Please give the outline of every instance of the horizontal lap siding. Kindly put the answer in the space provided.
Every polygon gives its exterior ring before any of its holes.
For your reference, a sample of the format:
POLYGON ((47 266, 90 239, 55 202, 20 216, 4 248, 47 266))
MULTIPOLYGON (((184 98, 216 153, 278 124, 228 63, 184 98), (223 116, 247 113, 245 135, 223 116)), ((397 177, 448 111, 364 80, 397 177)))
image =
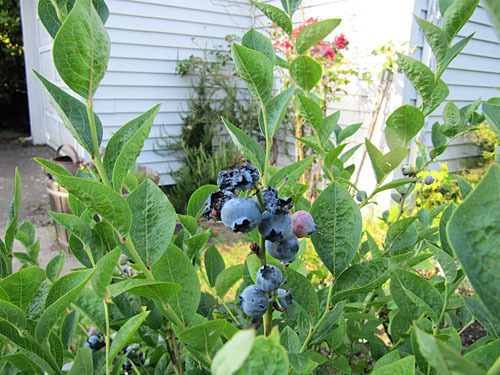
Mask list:
POLYGON ((156 151, 162 148, 162 136, 179 134, 183 115, 193 94, 191 87, 192 77, 181 77, 175 74, 177 61, 193 55, 203 57, 203 49, 214 50, 218 45, 226 46, 225 36, 229 34, 243 35, 252 22, 250 7, 247 1, 239 0, 194 0, 184 1, 168 0, 128 1, 111 0, 106 2, 111 12, 106 25, 111 41, 110 59, 107 72, 96 94, 95 101, 95 109, 104 124, 104 143, 124 124, 157 104, 161 104, 160 110, 155 120, 149 137, 146 141, 138 161, 158 171, 161 177, 161 184, 169 184, 173 183, 169 173, 179 168, 180 155, 175 153, 160 154, 156 151))
MULTIPOLYGON (((450 94, 446 101, 429 117, 422 133, 422 140, 427 146, 432 146, 431 135, 432 124, 437 121, 443 124, 442 113, 448 100, 453 100, 457 106, 462 107, 473 102, 480 97, 485 101, 492 97, 499 96, 500 78, 500 46, 498 37, 486 10, 481 4, 476 10, 470 20, 459 33, 453 44, 474 32, 475 34, 471 41, 450 65, 441 78, 449 85, 450 94)), ((439 157, 439 161, 448 163, 451 171, 456 171, 465 167, 460 163, 460 159, 479 155, 479 150, 467 139, 462 138, 453 143, 444 154, 439 157)), ((429 50, 429 46, 425 45, 425 49, 429 50)), ((436 164, 433 168, 439 168, 436 164)))

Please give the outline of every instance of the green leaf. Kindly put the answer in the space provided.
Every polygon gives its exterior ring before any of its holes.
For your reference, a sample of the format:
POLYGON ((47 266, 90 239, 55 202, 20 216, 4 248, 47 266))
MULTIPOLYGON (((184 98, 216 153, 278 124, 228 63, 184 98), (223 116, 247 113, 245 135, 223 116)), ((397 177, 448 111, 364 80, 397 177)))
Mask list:
POLYGON ((385 131, 385 137, 388 145, 391 150, 401 146, 406 145, 419 133, 423 126, 425 119, 423 113, 416 107, 409 105, 403 105, 394 111, 387 120, 385 131))
POLYGON ((200 283, 196 272, 191 262, 184 252, 174 245, 170 244, 167 250, 164 254, 152 267, 152 272, 156 280, 176 283, 182 286, 181 290, 170 299, 170 304, 175 313, 180 317, 183 323, 187 326, 193 318, 197 310, 199 303, 201 294, 200 287, 200 283))
POLYGON ((222 257, 215 246, 211 245, 205 253, 204 260, 205 268, 209 283, 212 288, 215 284, 217 277, 225 268, 225 263, 222 257))
POLYGON ((473 362, 483 369, 488 370, 495 362, 499 355, 500 351, 500 338, 488 343, 488 344, 481 346, 465 354, 463 358, 473 362))
POLYGON ((500 104, 497 102, 490 99, 490 100, 482 104, 482 108, 483 112, 488 118, 490 127, 494 130, 498 138, 500 138, 500 104))
POLYGON ((87 288, 84 288, 73 302, 73 306, 98 328, 100 331, 104 332, 106 328, 105 313, 103 304, 101 299, 91 290, 87 288))
POLYGON ((398 351, 394 350, 389 352, 382 357, 378 359, 373 368, 373 371, 375 371, 381 367, 388 365, 399 360, 400 359, 400 355, 398 351))
MULTIPOLYGON (((88 113, 85 105, 80 101, 46 79, 37 72, 33 71, 35 75, 41 82, 47 94, 49 102, 53 106, 64 125, 79 144, 90 154, 94 154, 94 149, 89 122, 88 113)), ((102 124, 98 116, 94 113, 95 124, 96 128, 98 145, 102 142, 103 131, 102 124)))
POLYGON ((353 124, 346 127, 341 130, 337 136, 337 144, 341 144, 344 140, 353 135, 359 130, 362 125, 362 123, 356 123, 358 124, 353 124))
POLYGON ((32 336, 28 334, 21 336, 17 328, 6 321, 0 319, 0 336, 2 336, 17 348, 27 357, 43 370, 50 374, 63 374, 55 360, 50 353, 47 348, 39 344, 32 336))
POLYGON ((347 151, 339 157, 339 160, 344 163, 346 163, 354 154, 362 145, 363 144, 359 144, 355 146, 354 146, 347 151))
POLYGON ((112 174, 112 181, 114 189, 118 192, 121 192, 123 182, 129 170, 136 161, 150 132, 155 117, 159 110, 160 106, 159 104, 130 122, 116 132, 110 140, 106 148, 106 154, 110 154, 109 158, 104 157, 108 170, 113 165, 112 174))
POLYGON ((424 104, 431 100, 431 96, 436 86, 434 74, 425 64, 414 58, 407 56, 398 54, 398 58, 397 62, 401 69, 406 75, 422 98, 424 104))
POLYGON ((6 301, 0 300, 0 319, 2 319, 17 327, 21 331, 25 330, 26 324, 26 319, 23 311, 17 306, 11 303, 6 301))
POLYGON ((421 353, 424 356, 431 366, 435 368, 439 374, 468 375, 472 374, 483 375, 487 374, 473 363, 473 362, 461 357, 460 353, 456 351, 440 340, 437 339, 431 335, 416 327, 416 331, 417 339, 421 353))
POLYGON ((178 220, 181 224, 184 229, 191 235, 195 235, 198 230, 198 227, 196 219, 192 216, 186 215, 176 214, 178 220))
POLYGON ((259 124, 262 134, 269 140, 273 139, 281 124, 287 111, 289 104, 291 98, 293 94, 295 89, 295 85, 293 85, 290 87, 271 99, 265 106, 266 110, 267 126, 267 134, 265 127, 263 113, 262 109, 260 110, 259 115, 259 124))
MULTIPOLYGON (((322 143, 325 144, 327 143, 335 129, 336 128, 341 128, 338 126, 338 122, 340 118, 340 111, 337 111, 325 117, 324 117, 322 126, 318 133, 318 135, 322 143)), ((339 144, 338 140, 336 144, 339 144)))
POLYGON ((326 37, 340 24, 341 20, 339 19, 329 19, 321 21, 315 22, 308 25, 301 30, 297 36, 296 42, 297 52, 302 55, 310 48, 315 45, 326 37))
POLYGON ((60 369, 63 365, 64 349, 62 343, 60 339, 55 333, 56 332, 52 331, 49 334, 48 339, 48 343, 50 350, 50 352, 56 361, 60 369))
POLYGON ((73 340, 75 328, 79 321, 80 315, 78 311, 74 310, 67 314, 64 318, 61 324, 59 332, 60 337, 63 348, 67 350, 70 349, 73 340))
POLYGON ((432 142, 434 147, 438 147, 443 146, 446 142, 447 138, 446 137, 440 130, 440 126, 439 122, 435 122, 432 127, 432 142))
POLYGON ((202 324, 196 325, 180 333, 179 338, 182 343, 202 352, 203 353, 210 353, 217 343, 222 333, 225 326, 225 320, 213 320, 202 324))
POLYGON ((282 184, 285 178, 288 178, 283 186, 285 187, 295 183, 297 179, 299 179, 312 162, 314 160, 314 156, 310 156, 302 160, 291 164, 285 167, 281 168, 278 172, 273 175, 269 181, 268 186, 278 187, 282 184))
POLYGON ((273 22, 281 28, 290 36, 292 36, 292 24, 290 19, 287 14, 280 9, 272 5, 268 4, 260 3, 254 1, 250 1, 259 9, 273 22))
POLYGON ((101 221, 94 224, 94 231, 98 234, 101 239, 103 246, 103 251, 106 252, 112 251, 117 245, 114 234, 114 229, 109 223, 104 221, 101 221))
POLYGON ((331 167, 333 163, 339 156, 347 145, 347 142, 346 144, 342 144, 333 149, 329 151, 324 160, 324 164, 327 168, 331 168, 331 167))
POLYGON ((485 3, 486 6, 490 16, 498 33, 500 32, 500 5, 497 1, 493 0, 486 0, 485 3))
POLYGON ((4 237, 4 243, 8 253, 12 253, 12 247, 15 236, 18 229, 19 211, 22 201, 22 188, 18 168, 16 168, 15 173, 15 180, 14 191, 10 202, 8 215, 7 224, 4 237))
POLYGON ((187 214, 197 219, 201 216, 205 208, 205 203, 208 198, 212 192, 218 189, 217 185, 205 185, 200 187, 193 193, 189 199, 187 207, 187 214))
POLYGON ((458 134, 462 130, 465 125, 465 123, 461 117, 460 110, 451 99, 446 105, 443 111, 443 118, 445 122, 440 128, 441 132, 447 136, 452 137, 458 134))
POLYGON ((33 224, 27 221, 24 221, 18 229, 18 231, 16 235, 16 239, 20 240, 23 244, 23 246, 28 247, 34 243, 35 239, 35 228, 33 224), (23 238, 18 238, 18 236, 20 236, 23 238))
POLYGON ((388 279, 389 275, 387 264, 387 260, 384 258, 378 258, 373 260, 356 264, 346 269, 337 279, 334 285, 331 303, 335 303, 352 296, 370 291, 383 284, 388 279))
POLYGON ((289 267, 285 272, 284 278, 287 282, 286 287, 293 290, 293 301, 301 306, 304 310, 313 315, 317 316, 319 309, 319 304, 318 297, 314 288, 311 284, 309 280, 303 275, 289 267))
POLYGON ((337 321, 341 315, 344 309, 346 303, 345 301, 336 305, 334 309, 328 311, 326 316, 324 320, 319 325, 315 331, 310 342, 311 345, 319 344, 325 340, 338 326, 337 321))
POLYGON ((78 348, 77 354, 70 371, 67 375, 93 375, 93 361, 91 352, 90 348, 78 348))
POLYGON ((402 375, 415 375, 415 357, 409 356, 378 368, 372 372, 372 375, 391 375, 395 374, 402 375))
POLYGON ((181 285, 171 282, 160 281, 144 279, 129 279, 112 284, 107 287, 109 294, 115 297, 125 292, 139 296, 149 298, 156 298, 165 303, 165 304, 176 294, 180 291, 181 285))
POLYGON ((288 374, 289 363, 286 351, 272 336, 268 337, 258 336, 255 340, 251 350, 250 354, 243 364, 242 368, 244 374, 261 374, 284 375, 288 374))
POLYGON ((40 374, 42 370, 32 361, 25 355, 20 352, 14 353, 16 354, 6 355, 2 356, 2 359, 8 362, 13 366, 20 370, 23 375, 33 375, 40 374))
POLYGON ((443 307, 443 301, 441 295, 433 285, 427 280, 422 277, 410 272, 399 269, 397 269, 391 279, 390 291, 395 301, 402 313, 417 320, 423 310, 436 323, 443 307))
POLYGON ((436 58, 436 62, 438 66, 444 61, 448 48, 448 40, 446 34, 442 31, 440 27, 415 15, 414 16, 420 27, 423 32, 426 39, 433 51, 436 58))
POLYGON ((325 265, 335 277, 345 270, 355 255, 361 238, 361 232, 362 228, 361 215, 358 207, 348 192, 342 185, 334 182, 330 185, 317 197, 312 206, 311 213, 317 225, 317 230, 311 235, 311 239, 317 253, 325 265))
POLYGON ((457 268, 454 258, 441 249, 427 242, 427 244, 439 263, 445 275, 446 283, 451 284, 456 279, 457 273, 457 268))
POLYGON ((263 54, 235 43, 232 44, 232 56, 235 67, 238 73, 245 83, 252 94, 262 107, 270 98, 272 93, 273 83, 273 72, 274 64, 263 54))
POLYGON ((299 8, 301 1, 302 0, 281 0, 281 3, 285 11, 290 17, 293 16, 294 12, 299 8))
POLYGON ((285 347, 286 350, 290 353, 295 353, 295 354, 299 353, 302 344, 298 335, 290 326, 286 326, 283 330, 280 335, 280 341, 281 345, 285 347))
POLYGON ((323 112, 320 106, 312 99, 301 94, 297 94, 294 100, 295 107, 303 118, 305 122, 315 129, 315 131, 320 131, 323 121, 323 112))
POLYGON ((263 34, 257 31, 253 28, 252 28, 244 34, 242 38, 242 45, 245 47, 261 53, 265 55, 271 62, 274 67, 275 51, 273 46, 270 40, 263 34))
POLYGON ((390 182, 382 186, 381 186, 374 191, 374 193, 376 193, 387 190, 399 187, 410 183, 414 183, 420 181, 416 178, 402 178, 390 182))
POLYGON ((365 139, 366 148, 370 158, 376 177, 377 183, 379 183, 385 179, 389 173, 397 167, 404 159, 407 155, 407 150, 404 146, 396 147, 386 154, 382 154, 382 152, 375 147, 368 139, 365 139))
POLYGON ((201 259, 201 253, 204 249, 207 243, 210 236, 210 230, 206 230, 193 236, 189 238, 183 240, 182 244, 182 248, 190 260, 193 261, 196 259, 201 259))
POLYGON ((321 78, 323 69, 322 69, 321 65, 310 57, 305 55, 299 56, 293 60, 291 64, 289 69, 291 77, 297 84, 301 88, 308 92, 314 88, 321 78))
POLYGON ((130 229, 130 233, 132 240, 139 255, 148 268, 157 261, 165 252, 172 238, 176 223, 176 218, 175 211, 173 207, 166 196, 159 187, 150 180, 146 180, 127 197, 127 202, 132 212, 132 225, 130 229))
MULTIPOLYGON (((48 211, 48 212, 61 226, 79 239, 83 244, 88 251, 89 249, 95 263, 100 257, 101 259, 103 250, 102 247, 102 241, 100 237, 90 226, 85 220, 77 216, 70 214, 59 213, 48 211)), ((87 262, 83 264, 89 267, 87 262)), ((89 256, 88 252, 85 253, 89 256)))
POLYGON ((26 311, 30 302, 36 294, 40 285, 45 279, 45 273, 43 269, 32 267, 21 269, 15 273, 1 280, 0 281, 0 288, 6 292, 11 303, 21 308, 21 310, 26 311))
POLYGON ((240 280, 243 276, 243 264, 238 264, 227 268, 223 271, 217 276, 215 285, 217 293, 220 299, 224 297, 235 283, 240 280))
POLYGON ((211 373, 214 375, 232 375, 239 370, 249 355, 254 345, 256 332, 252 329, 244 330, 238 332, 226 343, 222 347, 216 354, 211 365, 211 373))
POLYGON ((439 79, 438 83, 433 91, 429 100, 423 106, 422 110, 425 116, 430 115, 448 96, 450 92, 449 88, 443 80, 439 79))
POLYGON ((415 230, 411 225, 416 221, 417 217, 411 217, 409 218, 402 219, 392 224, 389 228, 387 232, 387 248, 394 250, 396 250, 412 246, 416 243, 418 237, 415 230))
POLYGON ((127 320, 125 324, 121 327, 114 338, 110 348, 110 353, 109 358, 111 362, 114 359, 135 333, 149 314, 149 311, 145 311, 127 320))
POLYGON ((500 338, 500 319, 492 315, 481 301, 479 298, 475 298, 464 296, 463 299, 467 307, 470 312, 489 333, 495 337, 500 338))
POLYGON ((76 298, 80 292, 85 286, 93 274, 95 270, 85 270, 83 271, 77 271, 69 274, 56 281, 52 286, 47 297, 46 304, 46 308, 44 312, 41 316, 36 327, 36 338, 38 342, 42 343, 46 341, 49 334, 60 316, 65 310, 76 298))
POLYGON ((56 68, 62 80, 75 92, 87 100, 92 97, 105 73, 110 53, 110 41, 101 19, 94 8, 90 0, 76 0, 76 3, 55 37, 53 45, 53 57, 56 68))
POLYGON ((58 255, 54 256, 49 262, 46 267, 46 273, 47 277, 51 282, 55 282, 56 280, 59 276, 63 268, 65 260, 65 254, 64 250, 60 250, 58 255))
POLYGON ((263 149, 261 145, 256 140, 252 138, 240 129, 235 126, 228 121, 224 118, 222 118, 224 124, 230 136, 234 143, 243 155, 246 158, 258 169, 261 175, 263 174, 265 161, 265 154, 263 149))
POLYGON ((443 15, 442 22, 442 29, 448 40, 448 44, 450 44, 458 33, 467 22, 472 15, 479 4, 479 0, 456 0, 449 5, 443 15))
POLYGON ((462 51, 472 38, 473 37, 475 33, 474 33, 459 41, 449 49, 446 56, 444 61, 441 66, 438 67, 438 70, 436 75, 436 79, 439 79, 453 59, 462 51))
POLYGON ((131 222, 131 212, 129 207, 124 198, 118 193, 112 189, 96 181, 87 180, 80 178, 59 174, 55 164, 42 159, 34 159, 56 177, 56 181, 85 204, 89 209, 97 213, 105 219, 123 236, 127 234, 130 228, 131 222), (106 205, 101 203, 106 201, 106 205))
POLYGON ((107 254, 97 262, 96 267, 96 271, 92 277, 91 281, 93 289, 96 294, 100 299, 104 299, 106 296, 106 287, 110 284, 114 269, 116 268, 121 252, 120 248, 117 247, 112 251, 107 254))
POLYGON ((440 219, 439 226, 439 231, 441 244, 441 248, 447 253, 453 257, 453 250, 450 244, 447 233, 447 225, 453 213, 457 206, 452 202, 444 211, 440 219))
POLYGON ((500 232, 497 227, 500 220, 500 165, 492 164, 487 173, 474 189, 454 212, 447 226, 447 232, 448 239, 458 259, 462 265, 476 293, 493 316, 500 316, 500 275, 497 271, 500 267, 500 249, 497 245, 500 241, 500 232))

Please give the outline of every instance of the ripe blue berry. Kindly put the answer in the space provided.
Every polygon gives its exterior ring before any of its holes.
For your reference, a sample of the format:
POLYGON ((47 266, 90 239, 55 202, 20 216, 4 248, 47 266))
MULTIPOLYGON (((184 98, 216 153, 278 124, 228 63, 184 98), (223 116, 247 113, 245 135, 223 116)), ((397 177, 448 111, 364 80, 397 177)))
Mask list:
POLYGON ((288 214, 280 215, 274 215, 266 211, 262 214, 262 219, 258 227, 259 233, 267 240, 274 242, 282 240, 290 236, 292 229, 292 225, 290 217, 288 214))
POLYGON ((314 221, 310 213, 306 211, 298 211, 293 214, 291 220, 293 233, 299 238, 301 238, 311 234, 316 230, 317 226, 314 221))
POLYGON ((363 200, 362 194, 364 197, 364 199, 367 199, 367 195, 366 191, 362 190, 361 189, 361 194, 358 192, 356 195, 356 199, 358 202, 362 202, 363 200))
POLYGON ((272 292, 276 290, 281 285, 283 277, 280 269, 274 266, 270 265, 263 265, 258 271, 256 276, 256 280, 258 285, 263 291, 268 292, 272 292))
POLYGON ((279 303, 284 310, 286 310, 292 303, 292 295, 290 292, 287 296, 288 291, 287 291, 283 289, 278 289, 278 297, 282 297, 278 299, 279 303))
POLYGON ((263 315, 267 310, 269 303, 269 298, 266 292, 263 291, 259 286, 255 285, 249 285, 240 295, 240 305, 245 314, 253 318, 257 318, 263 315))
POLYGON ((221 218, 225 226, 230 228, 235 232, 249 232, 259 225, 262 216, 260 206, 252 199, 245 197, 241 197, 237 198, 234 198, 225 203, 221 211, 221 218))
POLYGON ((430 185, 435 181, 433 177, 431 175, 427 175, 424 180, 424 184, 429 185, 430 185))
POLYGON ((266 241, 265 244, 266 249, 271 256, 285 263, 292 262, 294 257, 297 253, 300 245, 298 240, 296 236, 292 234, 291 236, 287 238, 280 242, 275 243, 270 241, 266 241))

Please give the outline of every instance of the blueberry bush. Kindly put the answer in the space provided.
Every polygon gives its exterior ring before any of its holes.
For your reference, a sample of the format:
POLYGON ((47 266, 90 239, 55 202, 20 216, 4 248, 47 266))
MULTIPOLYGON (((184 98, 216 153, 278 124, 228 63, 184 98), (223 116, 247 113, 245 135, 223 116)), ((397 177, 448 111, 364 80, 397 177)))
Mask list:
POLYGON ((265 147, 223 117, 224 127, 247 161, 233 170, 220 171, 216 185, 200 186, 190 198, 186 215, 176 214, 164 193, 148 179, 138 185, 129 173, 151 128, 158 105, 122 126, 110 139, 101 158, 102 123, 93 111, 92 97, 106 70, 110 44, 104 25, 109 11, 102 0, 66 2, 39 0, 39 17, 53 39, 53 61, 63 81, 84 103, 34 72, 67 128, 91 157, 93 166, 78 171, 76 177, 51 161, 36 159, 68 192, 72 214, 49 212, 53 219, 70 232, 70 250, 82 266, 60 277, 66 254, 56 255, 43 270, 38 263, 39 244, 32 224, 18 221, 22 195, 18 172, 5 234, 0 244, 0 365, 2 374, 225 374, 455 374, 500 375, 500 167, 496 162, 460 205, 450 204, 412 214, 407 199, 415 184, 429 183, 417 177, 454 139, 474 129, 481 119, 479 105, 494 132, 500 136, 500 98, 459 108, 451 101, 446 105, 442 122, 433 125, 433 149, 422 149, 414 165, 404 167, 405 178, 386 181, 405 158, 409 144, 422 128, 426 117, 446 99, 449 89, 439 77, 472 36, 454 42, 455 37, 478 5, 479 0, 441 1, 442 27, 416 18, 438 61, 435 71, 411 57, 400 55, 397 63, 413 84, 422 99, 420 106, 402 105, 386 120, 385 135, 389 150, 385 155, 369 141, 365 142, 378 186, 368 193, 349 182, 356 166, 348 163, 353 152, 344 141, 358 129, 338 127, 338 112, 325 117, 312 91, 322 74, 321 67, 307 52, 335 29, 341 20, 331 19, 312 23, 293 36, 292 17, 301 0, 282 0, 283 9, 264 3, 253 4, 290 36, 294 52, 290 65, 276 56, 272 43, 253 28, 231 49, 235 69, 259 104, 260 129, 266 141, 265 147), (315 154, 279 170, 269 165, 271 143, 292 100, 311 135, 298 139, 315 154), (200 228, 197 221, 203 214, 252 239, 245 262, 228 267, 215 245, 206 246, 210 233, 200 228), (363 226, 360 208, 372 204, 377 193, 394 188, 400 196, 397 216, 381 215, 388 228, 384 242, 379 244, 363 226), (303 198, 307 186, 297 182, 309 165, 321 162, 326 182, 312 203, 303 198), (476 319, 489 333, 472 346, 462 348, 459 333, 476 319), (294 84, 277 94, 273 89, 273 73, 276 63, 287 69, 294 84), (308 271, 302 258, 310 241, 323 266, 308 271), (419 263, 432 260, 439 271, 432 277, 419 273, 419 263), (466 276, 475 291, 474 297, 454 293, 466 276), (13 252, 13 241, 19 241, 27 251, 13 252), (22 267, 13 273, 12 258, 22 261, 22 267), (173 235, 177 221, 183 229, 173 235), (124 185, 130 194, 122 196, 124 185))

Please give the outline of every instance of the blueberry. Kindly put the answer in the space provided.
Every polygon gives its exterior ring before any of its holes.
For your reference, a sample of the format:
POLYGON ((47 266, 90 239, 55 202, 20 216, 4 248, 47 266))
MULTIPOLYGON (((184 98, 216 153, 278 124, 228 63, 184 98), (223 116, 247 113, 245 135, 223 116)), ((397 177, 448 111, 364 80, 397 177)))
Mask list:
POLYGON ((362 190, 356 194, 356 199, 358 202, 362 202, 365 199, 365 200, 367 199, 367 195, 366 191, 362 190), (361 191, 361 195, 360 193, 361 191), (362 198, 364 197, 364 199, 362 198), (363 194, 363 197, 362 196, 363 194))
POLYGON ((99 337, 95 335, 91 335, 87 340, 87 342, 90 348, 96 348, 100 345, 101 341, 99 337))
POLYGON ((279 303, 284 310, 286 310, 292 303, 292 295, 290 292, 287 296, 288 291, 287 291, 283 289, 278 289, 278 297, 283 297, 278 299, 279 303))
POLYGON ((205 209, 203 213, 203 216, 208 219, 212 219, 220 220, 221 212, 222 208, 226 202, 233 198, 234 196, 233 192, 229 191, 213 191, 207 199, 205 203, 205 209))
POLYGON ((280 242, 275 243, 270 241, 266 241, 265 244, 266 249, 271 256, 286 263, 288 262, 292 262, 299 249, 300 244, 297 237, 294 234, 280 242))
POLYGON ((245 197, 240 197, 238 198, 234 198, 225 203, 221 211, 221 218, 225 226, 230 228, 235 232, 249 232, 259 225, 262 217, 261 210, 258 204, 252 199, 245 197))
POLYGON ((293 214, 291 219, 292 225, 292 230, 295 235, 299 238, 301 238, 311 234, 316 230, 317 226, 314 221, 310 213, 306 211, 298 211, 293 214))
POLYGON ((127 264, 128 263, 128 259, 126 255, 125 254, 121 254, 119 258, 119 264, 123 266, 127 264))
POLYGON ((257 169, 249 163, 245 161, 239 168, 229 171, 220 171, 217 180, 217 184, 219 188, 223 191, 225 190, 233 192, 240 190, 244 191, 250 189, 259 181, 260 177, 257 169))
POLYGON ((280 269, 274 266, 270 265, 263 265, 258 271, 256 276, 256 280, 258 285, 263 291, 267 292, 271 292, 275 291, 279 287, 282 282, 283 277, 280 269))
POLYGON ((279 198, 278 193, 276 189, 272 187, 269 187, 263 191, 263 203, 265 210, 275 215, 288 214, 289 210, 293 205, 292 198, 288 197, 284 198, 279 198))
POLYGON ((269 303, 269 298, 266 292, 263 291, 259 286, 255 285, 249 285, 240 295, 240 305, 245 314, 253 318, 257 318, 263 315, 267 310, 269 303))
POLYGON ((435 180, 431 175, 427 175, 424 180, 424 184, 429 185, 431 185, 435 180))
POLYGON ((132 370, 132 365, 128 359, 126 359, 123 363, 122 367, 124 370, 128 372, 132 370))
POLYGON ((262 214, 262 219, 258 227, 259 233, 267 240, 274 242, 282 240, 290 236, 292 229, 292 225, 290 217, 288 214, 280 215, 274 215, 266 211, 262 214))

